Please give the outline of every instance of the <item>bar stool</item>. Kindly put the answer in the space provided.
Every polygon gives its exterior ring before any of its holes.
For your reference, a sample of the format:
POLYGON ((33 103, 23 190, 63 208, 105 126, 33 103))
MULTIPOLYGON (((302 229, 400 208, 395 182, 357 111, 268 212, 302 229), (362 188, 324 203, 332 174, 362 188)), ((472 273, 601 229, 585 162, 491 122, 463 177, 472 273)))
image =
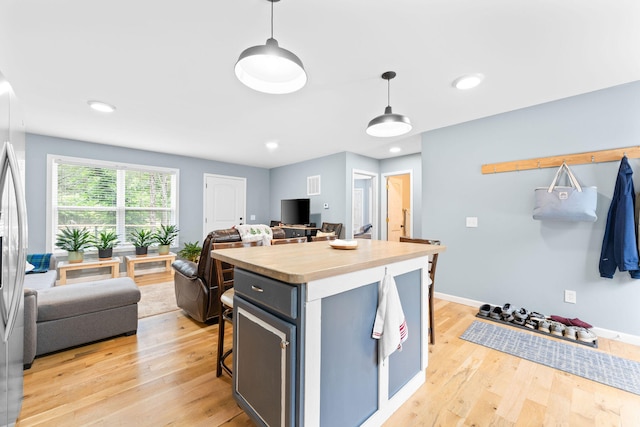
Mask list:
MULTIPOLYGON (((234 266, 218 259, 214 259, 218 292, 217 297, 219 306, 218 339, 216 374, 217 377, 221 376, 223 370, 232 376, 232 369, 225 363, 225 359, 232 353, 232 348, 224 352, 225 322, 233 322, 233 305, 234 291, 233 287, 234 275, 234 266)), ((212 249, 214 250, 255 246, 261 246, 263 241, 251 242, 241 242, 212 243, 212 249)))
MULTIPOLYGON (((435 344, 434 308, 433 296, 435 284, 435 276, 437 263, 439 254, 435 253, 429 257, 429 274, 431 282, 428 292, 429 316, 429 327, 430 343, 435 344)), ((430 239, 419 239, 404 237, 400 237, 400 242, 417 243, 422 244, 439 245, 441 244, 440 240, 430 239)))

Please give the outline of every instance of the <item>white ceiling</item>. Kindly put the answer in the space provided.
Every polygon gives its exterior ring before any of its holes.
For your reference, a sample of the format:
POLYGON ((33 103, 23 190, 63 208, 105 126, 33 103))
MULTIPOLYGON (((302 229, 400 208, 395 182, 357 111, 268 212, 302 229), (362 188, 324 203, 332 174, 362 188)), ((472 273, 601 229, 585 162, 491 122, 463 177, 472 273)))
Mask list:
POLYGON ((640 0, 282 0, 274 5, 274 36, 282 47, 299 55, 310 78, 302 91, 287 95, 271 95, 254 92, 237 81, 233 69, 239 54, 247 47, 263 44, 269 36, 270 4, 267 0, 121 0, 99 1, 75 0, 0 0, 0 70, 8 78, 24 107, 28 132, 264 167, 274 167, 343 151, 384 158, 420 151, 420 132, 638 80, 640 80, 640 0), (398 72, 391 84, 391 104, 395 112, 410 116, 414 127, 408 137, 380 139, 365 134, 367 122, 384 111, 388 86, 379 76, 388 69, 398 72), (470 91, 456 91, 450 83, 464 73, 484 73, 484 84, 470 91), (90 111, 86 101, 95 99, 114 104, 118 110, 111 116, 90 111), (270 153, 264 143, 275 140, 280 146, 270 153), (393 156, 387 150, 394 144, 404 149, 393 156))

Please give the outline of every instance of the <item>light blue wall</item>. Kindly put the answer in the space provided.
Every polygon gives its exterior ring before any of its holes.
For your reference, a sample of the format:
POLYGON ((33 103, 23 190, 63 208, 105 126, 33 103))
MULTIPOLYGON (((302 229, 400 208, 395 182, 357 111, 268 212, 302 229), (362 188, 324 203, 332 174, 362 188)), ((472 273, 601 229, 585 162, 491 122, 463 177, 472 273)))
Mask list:
POLYGON ((270 169, 270 218, 274 220, 280 220, 280 200, 295 198, 309 198, 311 202, 311 221, 320 226, 322 222, 345 222, 345 182, 346 178, 344 168, 346 152, 336 154, 294 164, 270 169), (307 176, 321 175, 321 195, 307 196, 307 176), (324 203, 328 203, 330 209, 323 209, 324 203))
MULTIPOLYGON (((532 215, 534 187, 549 185, 555 172, 554 168, 487 175, 481 175, 481 164, 631 146, 637 145, 640 140, 640 83, 636 82, 608 89, 428 132, 422 138, 423 204, 422 222, 424 235, 439 237, 448 249, 439 259, 435 291, 501 305, 507 302, 549 315, 554 314, 579 318, 599 327, 640 336, 640 281, 630 279, 628 273, 616 273, 614 280, 599 278, 598 265, 606 218, 614 188, 619 162, 574 166, 572 170, 584 184, 598 186, 598 220, 594 223, 561 223, 534 221, 532 215), (563 303, 564 289, 577 290, 577 304, 563 303), (466 216, 478 217, 479 228, 465 228, 466 216)), ((640 188, 640 159, 631 159, 636 189, 640 188)))
POLYGON ((29 224, 29 252, 45 252, 46 214, 47 156, 50 154, 164 167, 178 168, 180 172, 179 183, 179 217, 180 239, 182 243, 190 241, 203 241, 203 188, 204 174, 217 174, 247 178, 247 216, 256 215, 256 220, 251 223, 269 223, 269 170, 265 169, 182 156, 178 156, 93 143, 32 134, 28 134, 26 148, 26 181, 27 205, 29 224))

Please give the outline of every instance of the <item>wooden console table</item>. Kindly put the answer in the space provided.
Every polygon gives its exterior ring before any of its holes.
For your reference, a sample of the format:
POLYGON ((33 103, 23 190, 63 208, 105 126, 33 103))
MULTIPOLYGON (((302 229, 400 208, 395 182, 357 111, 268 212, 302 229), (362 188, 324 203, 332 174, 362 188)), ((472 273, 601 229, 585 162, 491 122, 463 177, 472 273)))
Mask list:
POLYGON ((176 254, 171 252, 166 255, 152 255, 142 256, 130 255, 125 257, 126 260, 127 276, 133 279, 137 284, 141 284, 141 282, 150 283, 161 281, 168 281, 173 279, 174 273, 171 265, 175 260, 176 254), (136 264, 152 263, 153 262, 165 262, 165 273, 152 274, 135 275, 135 268, 136 264))
POLYGON ((85 261, 78 263, 70 263, 66 261, 59 262, 57 267, 60 275, 59 284, 64 286, 67 282, 67 271, 72 270, 76 270, 96 268, 109 267, 111 268, 111 274, 112 278, 117 278, 119 275, 119 265, 122 260, 118 257, 113 257, 112 259, 106 260, 85 261))

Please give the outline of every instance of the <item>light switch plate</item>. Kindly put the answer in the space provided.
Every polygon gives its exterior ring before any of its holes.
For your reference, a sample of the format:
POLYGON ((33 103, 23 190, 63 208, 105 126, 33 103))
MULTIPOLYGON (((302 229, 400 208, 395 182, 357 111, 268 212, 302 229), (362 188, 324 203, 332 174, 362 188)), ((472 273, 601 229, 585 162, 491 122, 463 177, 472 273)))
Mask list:
POLYGON ((478 227, 478 218, 476 217, 466 217, 466 227, 470 228, 474 228, 478 227))

